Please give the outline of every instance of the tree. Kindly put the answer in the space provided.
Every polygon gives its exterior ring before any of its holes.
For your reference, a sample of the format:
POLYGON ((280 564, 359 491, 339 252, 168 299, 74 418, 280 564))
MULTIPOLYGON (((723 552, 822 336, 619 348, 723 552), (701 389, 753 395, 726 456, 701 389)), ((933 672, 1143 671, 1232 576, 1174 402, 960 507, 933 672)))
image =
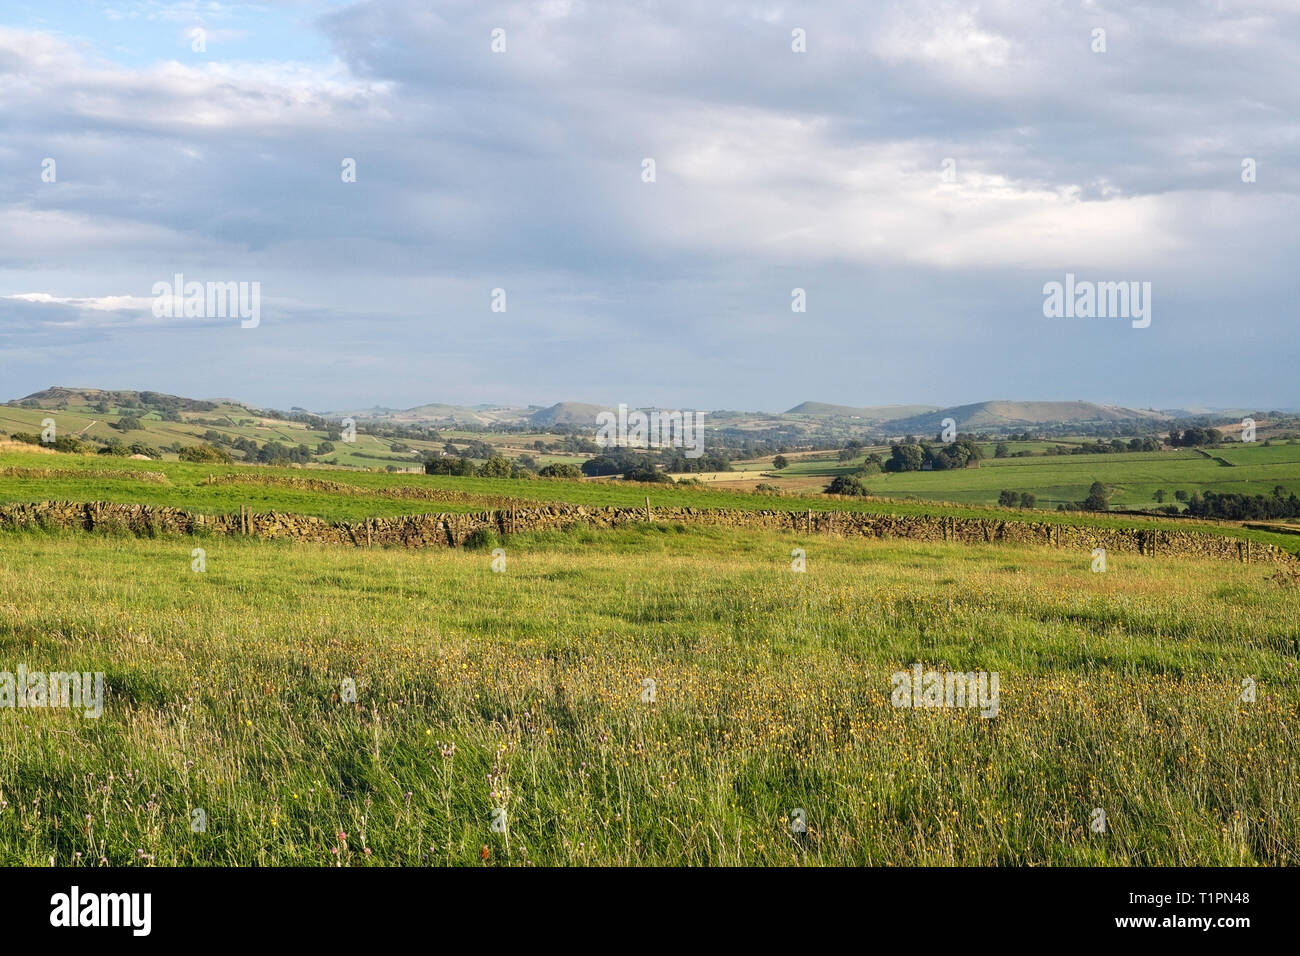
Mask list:
POLYGON ((1036 508, 1036 497, 1033 493, 1023 492, 1020 496, 1020 508, 1031 509, 1036 508))
POLYGON ((203 444, 185 447, 178 454, 181 461, 201 463, 229 463, 232 459, 223 449, 209 444, 203 444))
POLYGON ((599 455, 584 462, 581 466, 581 471, 584 476, 592 477, 614 475, 620 473, 622 466, 610 456, 599 455))
POLYGON ((1109 507, 1108 493, 1102 482, 1094 481, 1090 487, 1088 496, 1082 503, 1083 510, 1094 511, 1107 511, 1109 507))
POLYGON ((903 472, 920 470, 925 456, 921 446, 914 444, 896 444, 891 445, 891 457, 885 464, 885 470, 891 472, 903 472))
POLYGON ((1167 494, 1164 488, 1160 488, 1155 491, 1153 496, 1155 501, 1158 503, 1162 503, 1165 501, 1167 494))
POLYGON ((773 460, 773 467, 778 470, 784 469, 789 465, 786 456, 777 454, 773 460))
POLYGON ((982 457, 982 453, 975 441, 968 436, 962 436, 953 442, 944 444, 936 450, 935 446, 923 444, 924 460, 930 462, 933 468, 937 470, 953 469, 966 467, 971 461, 978 462, 982 457))
POLYGON ((116 422, 110 423, 110 427, 112 427, 123 432, 135 430, 143 430, 144 427, 139 416, 129 415, 124 415, 116 422))
POLYGON ((625 471, 623 476, 625 480, 644 482, 672 482, 671 477, 657 468, 653 463, 646 461, 635 465, 625 471))
POLYGON ((1009 448, 1007 444, 1003 442, 999 442, 995 447, 994 458, 1005 458, 1009 456, 1009 448))
POLYGON ((825 487, 825 494, 860 496, 870 495, 869 490, 862 484, 861 480, 851 475, 838 475, 825 487))
POLYGON ((511 478, 512 469, 510 461, 503 457, 494 455, 488 458, 477 472, 478 477, 493 478, 511 478))
POLYGON ((538 475, 543 478, 550 478, 576 480, 582 478, 582 472, 577 466, 567 463, 552 463, 541 468, 538 475))
POLYGON ((429 475, 449 475, 466 477, 475 475, 475 469, 473 463, 466 459, 455 456, 443 456, 445 457, 429 459, 425 463, 425 473, 429 475))
POLYGON ((1019 499, 1018 494, 1011 490, 1002 490, 999 495, 998 504, 1004 507, 1015 507, 1019 499))

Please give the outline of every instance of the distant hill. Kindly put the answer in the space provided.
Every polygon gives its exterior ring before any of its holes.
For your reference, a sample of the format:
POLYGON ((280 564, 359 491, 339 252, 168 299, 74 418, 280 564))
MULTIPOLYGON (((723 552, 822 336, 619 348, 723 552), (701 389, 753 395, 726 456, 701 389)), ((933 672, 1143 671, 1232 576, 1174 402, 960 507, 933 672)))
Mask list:
MULTIPOLYGON (((946 408, 927 404, 853 406, 807 401, 779 414, 737 411, 708 413, 719 427, 760 430, 793 426, 801 430, 864 427, 879 435, 927 435, 940 431, 942 419, 953 418, 960 431, 1010 431, 1052 426, 1123 424, 1129 422, 1160 426, 1179 418, 1202 416, 1231 420, 1249 412, 1243 409, 1139 409, 1081 401, 1027 401, 993 400, 946 408)), ((405 409, 378 406, 362 409, 319 412, 321 418, 337 421, 350 416, 358 421, 406 425, 546 428, 556 426, 595 427, 597 415, 616 406, 564 401, 546 407, 481 404, 469 406, 433 402, 405 409)), ((166 412, 268 415, 258 407, 230 399, 200 400, 145 390, 122 390, 53 386, 8 403, 33 409, 85 408, 92 410, 106 406, 145 413, 166 412)))
POLYGON ((1261 417, 1271 411, 1280 411, 1284 413, 1294 413, 1296 409, 1234 408, 1219 408, 1204 406, 1191 406, 1181 408, 1160 410, 1165 414, 1174 419, 1210 418, 1223 419, 1238 419, 1248 416, 1261 417))
POLYGON ((597 415, 603 411, 613 411, 613 407, 576 402, 561 402, 535 412, 528 419, 534 425, 541 427, 553 425, 595 425, 597 415))
POLYGON ((406 409, 396 409, 379 406, 361 409, 330 411, 318 413, 329 420, 350 417, 358 421, 381 422, 411 425, 474 425, 488 427, 495 425, 518 424, 528 421, 530 409, 511 406, 490 405, 464 406, 441 403, 429 403, 406 409))
POLYGON ((804 402, 784 412, 784 415, 817 418, 840 418, 861 419, 867 422, 882 423, 918 415, 937 410, 938 406, 917 404, 857 407, 816 402, 804 402))
POLYGON ((186 411, 206 411, 214 409, 223 404, 233 405, 242 404, 226 400, 199 400, 146 390, 112 390, 93 388, 53 386, 18 399, 14 403, 34 403, 35 407, 50 408, 61 406, 91 406, 104 403, 114 406, 120 406, 136 404, 166 407, 186 411))
POLYGON ((982 431, 1043 425, 1134 422, 1159 423, 1170 420, 1168 415, 1152 410, 1143 410, 1079 401, 1054 402, 993 400, 966 405, 938 409, 913 416, 889 421, 888 426, 892 432, 922 434, 937 432, 943 419, 950 418, 954 420, 959 431, 982 431))

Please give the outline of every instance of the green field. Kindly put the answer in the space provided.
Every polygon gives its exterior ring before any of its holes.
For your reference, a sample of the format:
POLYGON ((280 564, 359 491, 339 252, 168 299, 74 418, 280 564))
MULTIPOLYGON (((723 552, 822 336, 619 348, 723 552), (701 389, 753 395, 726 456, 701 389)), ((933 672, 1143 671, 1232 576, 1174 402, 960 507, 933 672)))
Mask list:
POLYGON ((21 447, 0 452, 0 504, 47 500, 102 501, 169 506, 207 514, 238 512, 241 505, 256 512, 280 511, 336 520, 443 512, 476 512, 518 504, 573 504, 600 507, 642 508, 648 496, 654 507, 728 508, 746 510, 844 510, 904 514, 940 514, 961 517, 988 517, 1010 521, 1043 521, 1105 527, 1148 526, 1207 531, 1269 544, 1300 553, 1300 536, 1227 524, 1176 519, 1024 510, 925 501, 835 498, 817 494, 778 497, 719 487, 610 481, 469 478, 245 465, 194 464, 175 461, 137 461, 113 457, 26 451, 21 447), (324 491, 294 487, 293 482, 325 482, 332 486, 324 491), (223 480, 209 485, 209 477, 223 480))
MULTIPOLYGON (((1040 509, 1084 500, 1093 481, 1101 481, 1111 492, 1112 508, 1151 509, 1160 506, 1154 496, 1158 488, 1167 491, 1165 504, 1174 504, 1174 491, 1212 491, 1270 495, 1279 484, 1289 492, 1300 493, 1300 444, 1234 445, 1207 450, 1206 455, 1187 448, 1145 453, 1059 455, 1016 458, 985 458, 978 468, 871 474, 862 479, 874 494, 892 497, 908 497, 975 504, 993 504, 1001 490, 1034 493, 1040 509), (1230 462, 1227 467, 1214 458, 1230 462)), ((865 456, 845 464, 831 460, 794 462, 779 473, 783 477, 850 474, 861 468, 865 456)))
POLYGON ((1300 843, 1300 691, 1296 677, 1300 588, 1270 582, 1260 566, 1116 557, 1105 575, 1090 573, 1086 555, 996 546, 929 546, 646 527, 615 532, 524 536, 506 541, 507 570, 493 574, 486 551, 362 551, 239 540, 207 541, 207 572, 192 572, 190 542, 33 533, 0 535, 0 652, 6 669, 104 671, 109 689, 100 720, 60 710, 0 710, 0 861, 9 864, 482 864, 552 864, 1295 864, 1300 843), (999 715, 891 707, 890 674, 913 664, 1000 674, 999 715), (790 573, 791 545, 808 548, 808 573, 790 573), (1089 830, 1094 807, 1107 812, 1106 834, 1089 830), (1258 682, 1256 703, 1239 700, 1245 677, 1258 682), (190 832, 193 809, 206 813, 207 832, 190 832), (802 808, 809 830, 796 837, 789 821, 802 808), (506 809, 507 832, 491 831, 495 809, 506 809), (345 677, 356 683, 356 703, 341 700, 345 677), (656 681, 655 702, 642 702, 643 679, 656 681))
MULTIPOLYGON (((155 411, 141 415, 141 429, 123 432, 109 425, 136 410, 116 406, 106 415, 88 406, 72 405, 62 408, 25 408, 14 405, 0 405, 0 434, 20 432, 40 434, 43 420, 54 418, 58 435, 74 435, 87 442, 105 442, 116 439, 126 444, 137 442, 157 448, 178 444, 184 447, 203 443, 201 436, 211 430, 231 440, 248 439, 260 445, 276 441, 292 448, 304 443, 313 453, 330 433, 301 423, 269 417, 240 405, 225 403, 210 411, 184 413, 182 422, 164 422, 155 411)), ((540 433, 493 434, 452 429, 441 431, 443 441, 381 437, 359 430, 354 442, 332 441, 335 450, 316 456, 316 463, 351 469, 387 469, 422 471, 425 459, 442 453, 445 441, 485 441, 503 456, 511 459, 529 453, 541 466, 553 463, 581 464, 585 456, 533 450, 534 441, 555 442, 557 436, 540 433), (393 450, 398 443, 407 446, 409 451, 393 450)), ((164 459, 175 460, 175 454, 165 454, 164 459)))
MULTIPOLYGON (((865 475, 864 481, 875 497, 975 506, 995 505, 1002 490, 1036 495, 1038 509, 1051 510, 1084 500, 1094 480, 1108 487, 1112 508, 1134 510, 1157 509, 1156 491, 1165 491, 1165 504, 1173 504, 1175 492, 1223 492, 1270 495, 1277 486, 1300 494, 1300 445, 1291 440, 1245 445, 1233 443, 1205 450, 1178 448, 1158 452, 1093 455, 1044 455, 1046 449, 1080 444, 1090 439, 1069 436, 1045 440, 1005 442, 1010 453, 1029 452, 1027 457, 994 459, 995 442, 980 443, 985 457, 979 468, 865 475)), ((0 433, 39 433, 43 419, 54 418, 60 435, 77 435, 87 442, 138 442, 156 448, 199 444, 207 431, 260 444, 275 442, 294 448, 304 444, 313 454, 330 433, 297 422, 281 420, 234 403, 220 403, 215 410, 183 412, 184 422, 163 422, 156 411, 142 415, 142 430, 117 431, 108 424, 142 410, 112 405, 108 414, 74 401, 61 407, 33 408, 12 404, 0 407, 0 433)), ((328 468, 327 481, 345 472, 421 472, 423 460, 443 454, 445 442, 481 442, 508 459, 530 454, 539 466, 556 463, 581 465, 588 455, 560 453, 560 436, 543 432, 495 433, 458 428, 442 429, 440 441, 367 435, 363 427, 353 442, 333 441, 333 450, 314 455, 310 468, 328 468), (534 442, 541 442, 552 450, 536 451, 534 442)), ((888 458, 888 447, 875 446, 848 462, 839 462, 836 450, 793 454, 786 469, 774 470, 771 456, 731 462, 732 471, 707 475, 704 484, 744 491, 760 480, 797 494, 816 494, 835 475, 855 473, 871 451, 888 458)), ((230 510, 242 504, 258 509, 290 510, 325 516, 309 495, 275 494, 193 493, 188 473, 183 473, 179 486, 159 493, 158 502, 183 507, 230 510)), ((529 500, 564 500, 583 504, 637 504, 637 492, 570 491, 561 499, 541 489, 525 490, 473 487, 464 479, 454 479, 456 488, 485 496, 508 494, 529 500)), ((407 501, 331 506, 329 517, 387 516, 425 510, 407 501)), ((128 489, 109 483, 103 488, 106 500, 135 500, 128 489)), ((22 485, 7 492, 0 487, 0 500, 20 500, 32 490, 22 485)), ((714 506, 747 507, 748 494, 736 500, 708 499, 714 506)), ((150 467, 167 472, 176 455, 169 453, 150 467)), ((691 504, 691 500, 671 491, 662 504, 691 504)))

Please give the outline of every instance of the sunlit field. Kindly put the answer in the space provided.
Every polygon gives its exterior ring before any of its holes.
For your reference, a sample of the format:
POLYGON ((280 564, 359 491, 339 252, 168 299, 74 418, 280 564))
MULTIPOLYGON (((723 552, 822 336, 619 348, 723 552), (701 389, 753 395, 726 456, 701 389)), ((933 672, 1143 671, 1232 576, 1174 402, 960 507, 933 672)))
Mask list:
POLYGON ((190 864, 395 865, 666 864, 1295 864, 1300 850, 1300 686, 1300 592, 1293 575, 1262 565, 1112 555, 1105 573, 1092 573, 1088 554, 1007 546, 923 545, 652 525, 610 531, 520 536, 475 550, 366 550, 241 539, 140 539, 69 533, 0 533, 0 670, 101 671, 107 676, 102 718, 72 710, 0 708, 0 863, 102 866, 190 864), (891 674, 918 664, 941 670, 997 672, 999 711, 900 708, 891 704, 891 674), (792 548, 806 549, 806 573, 792 571, 792 548), (194 571, 193 547, 205 548, 206 571, 194 571))
MULTIPOLYGON (((741 490, 682 484, 436 476, 225 464, 197 464, 174 461, 140 461, 102 456, 0 449, 0 505, 50 500, 101 501, 172 507, 205 514, 278 511, 351 522, 365 518, 432 513, 477 512, 516 505, 562 504, 642 509, 648 497, 656 508, 681 507, 801 511, 843 510, 899 514, 928 514, 1120 528, 1142 527, 1203 531, 1272 545, 1294 553, 1300 550, 1300 536, 1230 523, 1124 515, 1000 508, 962 503, 878 498, 847 498, 820 494, 771 496, 741 490)), ((976 474, 964 471, 922 474, 976 474)))
MULTIPOLYGON (((1032 457, 995 459, 990 448, 979 467, 942 471, 880 472, 863 476, 863 482, 874 494, 891 497, 911 497, 976 504, 993 503, 1002 489, 1035 493, 1040 508, 1052 509, 1084 499, 1092 481, 1102 481, 1109 491, 1113 508, 1158 508, 1157 491, 1164 490, 1166 503, 1174 503, 1174 492, 1210 491, 1252 495, 1269 494, 1279 485, 1289 493, 1300 490, 1300 444, 1235 444, 1202 452, 1191 449, 1174 449, 1150 453, 1043 455, 1043 449, 1054 442, 1037 443, 1032 457)), ((833 461, 799 461, 778 474, 791 477, 851 473, 866 460, 859 458, 844 464, 833 461)))

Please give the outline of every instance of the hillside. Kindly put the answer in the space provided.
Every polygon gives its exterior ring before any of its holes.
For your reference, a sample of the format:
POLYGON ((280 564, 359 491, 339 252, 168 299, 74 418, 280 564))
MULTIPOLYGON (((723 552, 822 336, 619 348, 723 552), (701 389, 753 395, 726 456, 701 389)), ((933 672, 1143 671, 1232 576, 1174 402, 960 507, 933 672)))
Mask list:
POLYGON ((609 406, 605 406, 576 402, 560 402, 549 407, 537 411, 529 417, 530 423, 536 426, 543 427, 554 425, 588 425, 594 428, 597 416, 600 412, 613 409, 609 406))
POLYGON ((93 388, 53 386, 13 401, 20 406, 54 409, 62 407, 92 407, 99 404, 123 407, 134 407, 149 405, 187 411, 211 411, 222 405, 244 405, 228 400, 200 400, 145 390, 114 390, 93 388))
POLYGON ((924 414, 938 410, 938 406, 915 404, 857 407, 808 401, 800 404, 786 411, 783 415, 817 418, 838 418, 861 419, 867 423, 882 423, 924 414))
POLYGON ((984 430, 1045 425, 1138 422, 1152 424, 1170 420, 1164 413, 1079 401, 1023 401, 994 400, 945 408, 910 417, 889 422, 891 430, 902 432, 928 433, 937 430, 942 419, 953 418, 960 431, 984 430))
POLYGON ((406 425, 454 426, 458 425, 479 426, 487 428, 502 425, 518 425, 526 422, 531 410, 514 406, 490 405, 463 406, 445 403, 428 403, 405 409, 397 409, 380 406, 358 409, 331 410, 318 413, 321 417, 332 420, 351 418, 358 422, 367 422, 406 425))

